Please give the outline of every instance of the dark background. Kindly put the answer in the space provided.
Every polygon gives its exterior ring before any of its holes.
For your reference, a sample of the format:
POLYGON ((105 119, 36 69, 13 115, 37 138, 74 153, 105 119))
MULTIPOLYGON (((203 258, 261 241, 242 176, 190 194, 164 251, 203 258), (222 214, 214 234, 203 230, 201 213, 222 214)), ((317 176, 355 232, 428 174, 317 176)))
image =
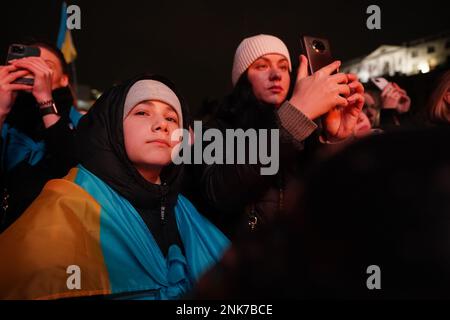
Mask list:
MULTIPOLYGON (((290 51, 294 64, 300 51, 299 39, 301 34, 307 34, 326 37, 330 39, 334 56, 344 61, 368 54, 382 44, 400 45, 404 42, 431 35, 450 29, 449 12, 445 1, 322 1, 318 0, 302 1, 217 1, 195 0, 179 2, 169 1, 67 1, 68 5, 77 4, 81 9, 81 30, 73 30, 72 34, 78 54, 76 65, 78 82, 103 90, 113 84, 144 71, 160 73, 172 79, 179 87, 195 111, 205 98, 220 98, 231 90, 231 68, 234 52, 240 41, 245 37, 261 33, 273 34, 284 40, 290 51), (366 9, 372 3, 381 7, 381 30, 368 30, 366 26, 366 9)), ((4 61, 8 44, 32 36, 56 42, 59 24, 61 1, 27 1, 2 4, 0 14, 0 60, 4 61)))

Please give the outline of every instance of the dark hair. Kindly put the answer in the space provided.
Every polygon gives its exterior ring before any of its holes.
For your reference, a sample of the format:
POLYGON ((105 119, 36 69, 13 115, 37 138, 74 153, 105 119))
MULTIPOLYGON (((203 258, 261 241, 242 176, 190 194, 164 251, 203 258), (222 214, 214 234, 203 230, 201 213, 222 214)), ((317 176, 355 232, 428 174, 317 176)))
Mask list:
POLYGON ((241 75, 232 92, 227 96, 223 100, 219 105, 217 113, 219 118, 223 119, 232 124, 237 128, 241 128, 245 129, 250 128, 258 129, 263 128, 276 128, 276 122, 275 109, 274 105, 259 101, 254 94, 252 86, 248 79, 247 71, 241 75))
POLYGON ((233 103, 233 109, 237 109, 242 106, 246 106, 250 104, 258 104, 263 103, 257 99, 253 91, 252 85, 248 79, 248 71, 245 71, 238 80, 233 90, 230 95, 226 98, 228 101, 233 103))
POLYGON ((381 90, 377 87, 370 81, 364 84, 364 86, 365 93, 366 93, 372 97, 375 103, 375 107, 378 109, 381 109, 381 102, 382 104, 381 97, 381 90))

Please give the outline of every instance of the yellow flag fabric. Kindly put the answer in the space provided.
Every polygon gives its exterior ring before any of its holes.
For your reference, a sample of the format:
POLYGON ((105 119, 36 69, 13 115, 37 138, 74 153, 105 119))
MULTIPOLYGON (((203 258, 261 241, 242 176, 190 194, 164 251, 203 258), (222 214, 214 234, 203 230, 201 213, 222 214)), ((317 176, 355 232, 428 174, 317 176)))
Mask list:
POLYGON ((100 232, 100 205, 83 189, 71 181, 76 175, 78 169, 73 169, 65 179, 51 180, 45 187, 40 195, 20 218, 13 225, 0 235, 0 255, 2 259, 0 266, 0 299, 55 299, 69 297, 110 294, 108 273, 99 244, 100 232), (83 290, 70 290, 67 283, 70 276, 67 272, 70 265, 78 265, 82 271, 82 282, 83 290))
POLYGON ((77 52, 73 43, 73 42, 70 30, 66 30, 65 36, 61 49, 67 63, 70 63, 77 58, 77 52))

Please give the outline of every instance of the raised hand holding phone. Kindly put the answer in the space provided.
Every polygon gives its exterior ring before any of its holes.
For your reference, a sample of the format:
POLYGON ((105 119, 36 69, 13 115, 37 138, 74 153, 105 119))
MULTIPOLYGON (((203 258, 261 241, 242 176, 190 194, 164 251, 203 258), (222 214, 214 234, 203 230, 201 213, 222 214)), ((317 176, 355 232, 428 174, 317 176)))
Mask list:
POLYGON ((9 113, 17 95, 17 91, 22 90, 26 90, 31 88, 31 86, 14 82, 28 74, 28 70, 23 70, 11 65, 7 66, 0 66, 0 128, 9 113))
POLYGON ((358 80, 357 76, 353 74, 347 74, 348 81, 348 85, 350 92, 346 99, 348 103, 345 107, 341 108, 337 107, 330 110, 323 119, 323 123, 327 139, 331 141, 337 141, 345 139, 352 136, 360 114, 364 105, 364 88, 358 80))
MULTIPOLYGON (((39 47, 23 45, 21 44, 11 44, 8 49, 8 53, 6 61, 6 65, 8 65, 14 60, 21 59, 27 57, 39 57, 41 53, 39 47)), ((25 76, 17 79, 13 81, 13 83, 22 84, 33 86, 34 82, 34 77, 30 72, 25 76)))
POLYGON ((330 87, 324 87, 324 92, 315 98, 323 102, 327 101, 335 103, 325 104, 327 108, 322 109, 320 101, 316 102, 314 116, 324 116, 322 119, 326 140, 333 141, 338 141, 346 138, 352 135, 360 113, 364 104, 364 89, 362 85, 358 80, 357 76, 353 74, 338 73, 338 66, 332 70, 333 60, 330 48, 330 43, 327 39, 307 36, 303 36, 301 41, 303 50, 309 59, 310 64, 309 71, 312 75, 311 77, 322 77, 326 79, 322 83, 331 83, 330 87), (331 95, 330 100, 327 94, 331 95))
POLYGON ((410 107, 411 101, 405 90, 401 89, 396 83, 390 82, 382 91, 381 95, 382 105, 382 109, 396 109, 400 113, 404 113, 408 111, 410 107))
MULTIPOLYGON (((13 44, 9 48, 6 68, 12 68, 15 70, 22 70, 25 74, 21 73, 22 77, 14 79, 15 85, 20 85, 16 82, 20 82, 21 87, 16 87, 15 90, 22 90, 30 92, 36 100, 36 107, 38 107, 43 118, 44 124, 46 128, 50 127, 57 122, 60 118, 58 111, 52 96, 53 89, 63 85, 63 77, 54 79, 54 69, 52 66, 52 54, 47 50, 36 46, 32 46, 13 44)), ((7 114, 11 108, 11 105, 14 103, 16 92, 10 94, 10 101, 5 101, 5 105, 3 109, 7 114), (9 107, 5 107, 8 103, 9 107)), ((9 86, 7 90, 12 90, 9 86)))
MULTIPOLYGON (((308 70, 310 75, 311 75, 328 65, 329 65, 335 61, 332 56, 330 48, 330 44, 329 40, 322 38, 307 36, 301 36, 301 42, 302 50, 308 60, 309 64, 308 70)), ((336 73, 340 70, 337 69, 332 72, 336 73)))
POLYGON ((302 112, 309 118, 313 120, 321 116, 337 106, 343 106, 347 105, 347 100, 338 94, 346 95, 350 94, 350 88, 346 85, 347 81, 347 75, 340 73, 331 75, 340 65, 340 61, 336 61, 324 67, 312 75, 308 75, 308 60, 304 55, 300 55, 300 64, 298 69, 296 82, 290 102, 295 107, 302 112))

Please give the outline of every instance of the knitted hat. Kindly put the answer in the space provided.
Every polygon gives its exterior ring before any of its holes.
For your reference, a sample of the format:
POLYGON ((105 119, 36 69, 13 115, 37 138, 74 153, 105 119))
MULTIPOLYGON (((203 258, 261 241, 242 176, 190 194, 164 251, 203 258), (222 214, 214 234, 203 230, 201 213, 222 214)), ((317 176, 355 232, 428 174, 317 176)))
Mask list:
POLYGON ((149 100, 157 100, 166 103, 172 107, 176 111, 179 121, 181 127, 183 123, 181 104, 178 98, 174 92, 166 85, 158 81, 152 80, 140 80, 133 84, 129 90, 125 99, 123 117, 124 119, 133 108, 135 106, 141 102, 149 100))
POLYGON ((252 37, 246 38, 241 42, 236 51, 233 64, 232 73, 232 83, 234 87, 240 77, 255 60, 266 54, 281 54, 288 60, 290 72, 292 70, 289 52, 286 46, 279 38, 269 35, 261 34, 252 37))

